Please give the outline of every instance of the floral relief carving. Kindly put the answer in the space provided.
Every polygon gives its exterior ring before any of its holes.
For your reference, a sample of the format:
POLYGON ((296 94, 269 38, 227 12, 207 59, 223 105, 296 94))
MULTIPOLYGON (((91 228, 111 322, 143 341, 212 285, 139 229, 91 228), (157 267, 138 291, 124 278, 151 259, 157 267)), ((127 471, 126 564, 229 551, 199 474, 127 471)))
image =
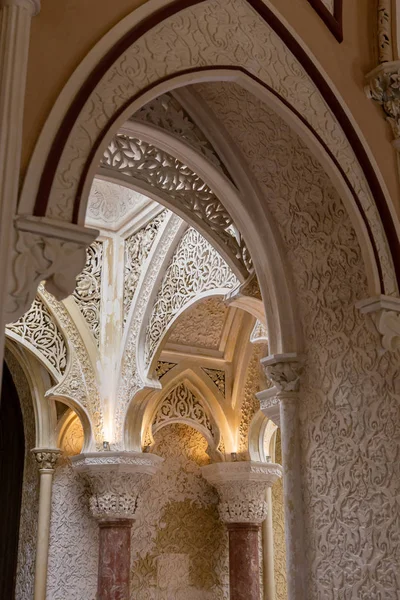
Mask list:
POLYGON ((60 450, 44 449, 36 450, 36 449, 32 451, 35 457, 38 469, 48 471, 54 471, 55 467, 60 455, 60 450))
POLYGON ((137 285, 143 265, 149 254, 154 240, 160 227, 166 216, 168 211, 164 211, 158 215, 144 227, 130 236, 125 241, 125 250, 124 254, 125 258, 124 267, 124 323, 126 321, 131 304, 137 285))
POLYGON ((222 394, 225 396, 226 388, 225 370, 213 369, 202 367, 202 369, 210 378, 222 394))
POLYGON ((372 195, 356 156, 338 122, 313 82, 298 61, 272 29, 245 0, 210 0, 187 8, 163 21, 137 40, 116 62, 102 78, 95 89, 96 103, 90 98, 81 112, 79 120, 74 127, 64 150, 54 184, 49 214, 67 220, 72 213, 74 195, 89 151, 100 134, 104 121, 99 115, 99 107, 109 106, 108 119, 130 100, 153 83, 181 71, 207 66, 220 67, 232 66, 247 70, 282 96, 314 129, 331 151, 347 175, 359 198, 372 230, 384 274, 386 295, 396 293, 393 265, 388 246, 372 195), (137 56, 140 56, 144 68, 137 69, 137 56), (196 52, 187 40, 194 40, 195 30, 196 52), (229 23, 229 28, 217 27, 216 23, 229 23), (175 51, 179 45, 180 53, 175 51))
POLYGON ((93 182, 89 197, 86 214, 86 219, 91 225, 116 231, 126 222, 132 212, 149 202, 149 199, 139 193, 124 186, 119 185, 115 183, 95 178, 93 182))
MULTIPOLYGON (((272 488, 272 510, 273 532, 274 562, 274 569, 276 592, 276 600, 287 600, 286 565, 286 555, 285 532, 283 494, 283 479, 279 479, 272 488)), ((280 437, 280 429, 278 428, 276 432, 275 461, 278 464, 282 464, 282 457, 280 437)))
POLYGON ((247 370, 242 400, 241 399, 240 414, 241 416, 239 428, 239 452, 242 457, 246 458, 249 450, 249 429, 253 418, 260 409, 260 403, 255 394, 260 391, 260 359, 263 354, 263 350, 261 346, 254 346, 247 370))
POLYGON ((168 336, 168 343, 171 343, 200 348, 216 350, 220 349, 221 342, 225 323, 228 313, 228 308, 220 297, 210 297, 204 299, 192 306, 180 316, 174 324, 168 336))
POLYGON ((176 363, 172 363, 163 361, 159 361, 157 365, 156 372, 158 379, 160 379, 178 364, 176 363))
POLYGON ((228 290, 235 286, 238 280, 227 264, 214 248, 194 228, 189 228, 182 238, 176 250, 166 271, 152 311, 146 333, 146 346, 145 350, 146 364, 150 364, 153 355, 164 332, 169 323, 182 307, 198 294, 220 288, 228 290))
POLYGON ((77 277, 75 290, 73 296, 91 331, 98 345, 99 342, 100 326, 101 281, 103 254, 103 243, 99 241, 95 241, 87 250, 87 258, 85 267, 81 274, 77 277))
POLYGON ((67 347, 64 338, 57 325, 51 313, 41 299, 37 296, 28 312, 21 317, 18 321, 7 325, 7 330, 19 336, 35 348, 54 369, 57 374, 61 377, 64 373, 67 365, 67 347))
POLYGON ((223 206, 218 198, 208 185, 186 165, 166 152, 144 141, 118 132, 110 143, 106 150, 101 163, 107 172, 116 171, 127 177, 132 177, 167 194, 169 199, 204 226, 211 230, 223 245, 229 249, 235 262, 242 266, 243 273, 251 268, 251 260, 247 249, 241 235, 228 212, 223 206))
POLYGON ((301 385, 300 411, 308 589, 307 600, 325 597, 333 600, 345 590, 349 600, 371 596, 380 600, 395 599, 400 583, 397 565, 400 560, 400 548, 393 534, 393 524, 398 514, 399 463, 396 458, 400 441, 400 398, 396 383, 399 370, 397 353, 380 353, 380 339, 371 316, 361 315, 354 304, 367 296, 366 277, 357 238, 338 195, 318 163, 286 124, 245 91, 219 85, 207 88, 207 98, 235 141, 240 143, 241 149, 262 189, 283 239, 293 275, 305 341, 304 369, 301 385), (255 121, 258 125, 247 135, 248 123, 255 121))
POLYGON ((199 151, 211 162, 227 174, 227 172, 212 145, 201 130, 193 121, 177 100, 169 93, 165 93, 147 104, 133 115, 132 120, 137 120, 147 122, 160 127, 172 133, 181 139, 182 138, 199 151))
POLYGON ((60 442, 60 448, 65 456, 72 456, 77 455, 81 453, 84 441, 84 433, 82 425, 80 419, 76 416, 70 423, 65 431, 62 436, 60 442))
POLYGON ((180 383, 162 400, 153 419, 152 427, 153 433, 162 426, 171 420, 188 420, 193 421, 198 425, 206 430, 214 437, 215 433, 209 417, 203 405, 195 395, 184 383, 180 383))
POLYGON ((141 503, 132 532, 131 600, 229 600, 228 543, 226 530, 220 520, 217 508, 218 498, 216 492, 201 475, 200 467, 209 463, 206 439, 197 431, 184 424, 171 424, 156 432, 153 452, 165 459, 160 470, 151 480, 141 496, 141 503), (177 569, 172 568, 176 563, 177 569))

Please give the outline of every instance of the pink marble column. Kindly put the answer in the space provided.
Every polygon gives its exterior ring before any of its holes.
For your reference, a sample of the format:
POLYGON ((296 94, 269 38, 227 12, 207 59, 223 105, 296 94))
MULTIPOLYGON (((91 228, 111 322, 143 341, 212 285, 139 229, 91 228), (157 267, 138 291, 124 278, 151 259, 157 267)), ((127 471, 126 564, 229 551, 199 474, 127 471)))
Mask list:
POLYGON ((202 474, 210 483, 216 487, 220 497, 219 510, 221 520, 226 523, 229 535, 230 600, 260 600, 259 532, 262 523, 267 516, 268 506, 266 500, 266 490, 274 484, 276 480, 282 476, 282 467, 276 464, 247 461, 238 462, 220 462, 202 467, 202 474))
POLYGON ((99 520, 99 553, 98 576, 98 585, 97 600, 129 600, 130 567, 131 535, 131 529, 133 521, 128 519, 120 519, 116 520, 99 520))
POLYGON ((229 523, 227 527, 229 534, 229 564, 230 586, 230 600, 260 600, 260 576, 259 553, 259 537, 260 525, 255 523, 229 523))

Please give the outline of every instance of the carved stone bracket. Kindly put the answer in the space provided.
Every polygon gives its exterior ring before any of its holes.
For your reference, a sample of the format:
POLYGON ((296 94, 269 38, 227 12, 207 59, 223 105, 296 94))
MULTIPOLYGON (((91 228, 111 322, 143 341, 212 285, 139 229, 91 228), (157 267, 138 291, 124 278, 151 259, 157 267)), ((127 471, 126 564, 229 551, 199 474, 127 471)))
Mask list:
POLYGON ((266 375, 274 385, 278 394, 284 392, 299 392, 300 380, 303 369, 303 365, 301 360, 297 354, 293 353, 287 353, 289 354, 274 355, 261 359, 261 365, 263 366, 266 375))
POLYGON ((226 462, 216 463, 202 467, 202 474, 206 480, 217 488, 220 497, 219 512, 222 520, 226 523, 246 523, 259 524, 266 519, 267 513, 266 488, 272 486, 282 475, 282 468, 279 464, 244 461, 242 462, 226 462))
POLYGON ((357 303, 357 306, 363 314, 371 314, 373 318, 378 331, 381 336, 382 347, 384 351, 395 351, 400 349, 400 298, 395 298, 382 295, 375 297, 366 299, 357 303))
POLYGON ((32 450, 35 458, 40 472, 45 471, 49 472, 53 472, 56 466, 56 463, 61 453, 62 452, 58 449, 36 448, 32 450))
POLYGON ((6 311, 6 323, 15 321, 30 308, 35 296, 39 283, 45 279, 45 288, 59 300, 66 298, 74 291, 76 284, 76 277, 84 268, 86 261, 86 248, 97 237, 98 231, 39 217, 26 216, 16 218, 14 224, 12 256, 7 288, 8 292, 6 311))
POLYGON ((90 492, 89 507, 94 518, 101 520, 134 519, 139 505, 139 497, 147 479, 156 473, 164 459, 153 454, 129 452, 102 452, 82 454, 71 458, 74 469, 84 477, 89 485, 90 492))
POLYGON ((365 89, 368 98, 372 99, 382 106, 386 119, 391 126, 393 133, 395 139, 393 143, 396 149, 400 149, 400 61, 394 61, 390 62, 385 62, 367 75, 367 83, 365 89))

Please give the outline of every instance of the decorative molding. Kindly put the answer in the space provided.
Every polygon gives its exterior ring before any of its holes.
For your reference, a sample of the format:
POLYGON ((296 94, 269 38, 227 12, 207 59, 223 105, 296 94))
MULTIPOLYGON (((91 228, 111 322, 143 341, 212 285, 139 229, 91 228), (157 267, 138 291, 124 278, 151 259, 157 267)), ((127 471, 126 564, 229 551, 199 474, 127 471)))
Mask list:
POLYGON ((280 408, 279 393, 276 387, 272 387, 265 390, 263 390, 257 393, 256 396, 260 403, 260 410, 274 423, 280 428, 280 408))
POLYGON ((124 254, 125 258, 124 267, 124 322, 126 322, 134 294, 136 290, 142 268, 150 252, 152 245, 162 223, 169 211, 163 211, 137 232, 125 239, 124 246, 124 254))
POLYGON ((61 451, 58 449, 44 449, 36 448, 31 451, 33 452, 39 471, 55 472, 56 464, 61 454, 61 451))
POLYGON ((140 181, 149 186, 160 191, 162 195, 167 195, 169 201, 178 208, 191 219, 210 232, 211 237, 216 239, 222 247, 227 249, 232 258, 232 263, 237 265, 239 270, 246 274, 251 268, 251 259, 245 243, 232 218, 210 187, 195 173, 187 166, 174 157, 149 143, 128 135, 118 133, 114 137, 105 151, 101 164, 105 174, 114 175, 118 173, 128 178, 133 178, 140 181))
POLYGON ((165 375, 177 365, 177 363, 172 363, 163 361, 159 361, 157 364, 156 371, 157 378, 160 379, 165 375))
POLYGON ((390 62, 394 59, 393 44, 392 38, 393 34, 392 25, 393 25, 392 18, 392 0, 378 0, 378 48, 379 62, 380 64, 390 62))
POLYGON ((188 388, 186 384, 182 382, 172 389, 163 399, 159 405, 153 419, 152 426, 153 435, 159 429, 163 426, 171 422, 187 422, 192 421, 203 430, 213 438, 215 437, 215 432, 209 416, 203 405, 192 390, 188 388))
POLYGON ((33 350, 44 358, 45 362, 49 363, 60 379, 64 375, 67 365, 67 346, 65 340, 56 323, 52 315, 39 296, 37 296, 29 310, 17 321, 6 326, 6 332, 14 334, 12 337, 16 336, 21 338, 32 347, 33 350))
POLYGON ((267 515, 268 505, 266 499, 266 488, 272 486, 282 475, 283 471, 280 465, 272 463, 261 463, 244 461, 242 462, 230 462, 216 463, 202 467, 202 474, 208 482, 216 487, 220 497, 219 511, 221 519, 226 523, 250 523, 261 524, 267 515))
POLYGON ((300 380, 303 369, 303 365, 297 354, 284 354, 280 355, 275 355, 261 359, 261 364, 263 367, 267 378, 271 380, 278 392, 298 392, 300 387, 300 380))
POLYGON ((235 286, 238 280, 224 260, 205 238, 193 228, 189 228, 183 236, 168 266, 153 306, 146 332, 145 357, 146 365, 150 365, 162 337, 168 325, 174 317, 190 300, 203 293, 217 289, 226 291, 235 286))
POLYGON ((0 0, 0 10, 6 7, 12 7, 19 8, 23 9, 27 11, 31 17, 38 15, 41 9, 41 0, 0 0))
POLYGON ((380 296, 373 298, 369 298, 358 302, 356 305, 363 314, 370 314, 373 318, 378 331, 381 336, 382 350, 394 352, 400 348, 400 299, 386 296, 380 296))
POLYGON ((76 280, 76 286, 73 295, 74 299, 86 321, 98 345, 99 342, 100 328, 101 279, 102 274, 103 252, 103 243, 100 241, 95 241, 87 249, 87 255, 85 267, 76 280))
POLYGON ((44 280, 46 288, 56 299, 61 300, 72 294, 76 285, 76 277, 83 270, 86 260, 86 249, 98 232, 85 228, 80 228, 55 220, 38 217, 16 217, 15 221, 14 238, 8 284, 8 296, 6 310, 6 318, 9 323, 15 321, 28 310, 34 299, 39 283, 44 280))
POLYGON ((343 40, 343 0, 308 0, 309 2, 321 18, 340 44, 343 40))
POLYGON ((202 369, 209 377, 222 394, 224 397, 226 393, 226 375, 224 370, 214 369, 202 367, 202 369))

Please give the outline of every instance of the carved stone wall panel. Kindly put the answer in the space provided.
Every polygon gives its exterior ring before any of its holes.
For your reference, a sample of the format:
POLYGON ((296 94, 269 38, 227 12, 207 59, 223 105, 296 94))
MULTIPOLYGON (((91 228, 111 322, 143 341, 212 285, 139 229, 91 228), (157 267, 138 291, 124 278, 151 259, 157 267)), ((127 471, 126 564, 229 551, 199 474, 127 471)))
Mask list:
POLYGON ((202 367, 202 369, 210 378, 222 394, 225 396, 226 390, 226 380, 225 371, 223 370, 206 368, 202 367))
POLYGON ((359 198, 375 239, 385 279, 385 293, 394 294, 396 290, 392 260, 372 195, 356 157, 342 129, 313 82, 279 37, 245 0, 209 0, 183 10, 153 28, 130 47, 102 78, 95 90, 96 103, 90 98, 81 112, 79 122, 74 127, 62 156, 61 165, 52 189, 52 204, 48 214, 66 220, 72 215, 74 194, 88 153, 82 149, 92 147, 104 124, 104 118, 99 118, 98 107, 107 107, 108 120, 142 89, 147 89, 153 83, 183 70, 207 66, 233 66, 248 70, 285 98, 315 130, 336 158, 351 182, 359 198), (216 23, 229 23, 229 28, 217 27, 216 23), (193 31, 195 31, 196 52, 189 40, 194 40, 193 31), (137 68, 137 56, 141 56, 142 68, 137 68), (175 53, 179 45, 180 53, 175 53))
POLYGON ((211 162, 229 176, 215 150, 200 128, 195 123, 173 95, 169 93, 165 93, 147 104, 133 115, 132 119, 147 122, 162 128, 180 138, 182 138, 207 158, 211 162))
POLYGON ((86 321, 96 341, 97 345, 99 344, 100 326, 101 281, 103 256, 103 243, 99 241, 95 241, 87 250, 87 258, 85 267, 81 274, 77 277, 75 290, 73 294, 74 299, 86 321))
POLYGON ((241 399, 241 407, 240 411, 241 417, 239 428, 239 446, 238 444, 239 453, 245 460, 248 459, 249 443, 249 430, 251 422, 256 413, 260 410, 260 403, 255 394, 260 391, 260 360, 264 354, 261 346, 254 346, 247 370, 245 384, 243 390, 243 396, 241 399))
MULTIPOLYGON (((285 528, 284 517, 283 494, 283 479, 279 479, 272 488, 272 509, 273 531, 274 557, 274 570, 276 590, 276 600, 287 600, 286 563, 285 528)), ((280 435, 279 427, 276 432, 275 459, 275 463, 282 464, 282 457, 280 435)))
POLYGON ((176 363, 172 363, 163 361, 159 361, 157 365, 156 372, 157 377, 160 379, 165 375, 178 364, 176 363))
POLYGON ((208 98, 235 141, 240 142, 242 150, 263 190, 287 248, 288 262, 292 266, 306 346, 300 411, 305 510, 306 554, 308 569, 308 600, 339 598, 346 590, 346 600, 356 600, 374 594, 374 598, 395 600, 400 584, 399 575, 400 547, 393 533, 399 512, 398 500, 400 473, 398 450, 400 443, 400 391, 398 387, 399 357, 392 353, 381 354, 379 335, 370 316, 360 315, 354 304, 367 295, 365 271, 356 237, 340 199, 319 164, 290 130, 276 115, 268 114, 256 99, 239 89, 224 90, 224 86, 208 87, 208 98), (256 121, 258 125, 248 136, 248 123, 256 121))
POLYGON ((180 424, 174 424, 159 430, 155 436, 154 452, 165 459, 161 469, 153 478, 142 496, 142 500, 132 532, 132 559, 131 600, 229 600, 228 547, 227 534, 218 514, 218 497, 213 487, 207 483, 201 475, 200 466, 208 464, 207 443, 202 435, 190 427, 180 424), (177 568, 170 568, 179 563, 177 568))
POLYGON ((124 285, 124 323, 126 321, 143 265, 149 254, 153 243, 158 231, 168 212, 169 211, 163 211, 152 220, 145 226, 130 236, 125 240, 124 285))
POLYGON ((218 253, 201 234, 192 228, 189 228, 182 238, 174 254, 166 271, 153 307, 146 333, 146 346, 145 350, 146 364, 148 365, 167 326, 180 309, 198 294, 220 288, 232 289, 239 282, 228 265, 218 253))
POLYGON ((171 420, 191 420, 197 425, 208 431, 210 435, 214 437, 215 432, 207 411, 200 400, 196 396, 193 391, 186 386, 185 383, 181 383, 171 390, 158 407, 152 423, 153 432, 171 420))
POLYGON ((62 436, 60 440, 60 448, 65 456, 72 456, 77 455, 81 453, 84 441, 84 433, 82 425, 78 416, 76 416, 69 424, 62 436))
POLYGON ((221 298, 215 297, 211 297, 203 300, 187 310, 175 323, 168 337, 168 342, 206 349, 218 350, 220 346, 222 336, 226 318, 228 313, 228 308, 223 302, 221 298))
POLYGON ((53 600, 95 600, 97 593, 98 543, 98 524, 89 513, 88 492, 80 476, 74 472, 68 459, 62 459, 54 474, 53 486, 49 557, 47 585, 47 597, 53 600))
POLYGON ((119 185, 115 183, 95 178, 91 188, 87 207, 86 220, 93 226, 104 228, 116 231, 125 223, 131 213, 135 212, 144 206, 149 203, 149 199, 139 193, 124 186, 119 185))
POLYGON ((21 367, 11 352, 6 349, 5 354, 5 359, 12 375, 17 391, 22 411, 25 440, 25 453, 19 537, 17 574, 16 579, 15 600, 25 600, 29 598, 33 598, 36 550, 37 526, 39 499, 39 481, 37 468, 35 460, 30 450, 36 446, 35 427, 35 419, 32 399, 29 384, 21 367))
POLYGON ((51 313, 41 299, 37 296, 28 312, 23 315, 18 321, 7 325, 7 329, 20 337, 33 346, 44 359, 50 363, 60 377, 64 374, 67 364, 67 347, 64 338, 57 325, 51 313))

